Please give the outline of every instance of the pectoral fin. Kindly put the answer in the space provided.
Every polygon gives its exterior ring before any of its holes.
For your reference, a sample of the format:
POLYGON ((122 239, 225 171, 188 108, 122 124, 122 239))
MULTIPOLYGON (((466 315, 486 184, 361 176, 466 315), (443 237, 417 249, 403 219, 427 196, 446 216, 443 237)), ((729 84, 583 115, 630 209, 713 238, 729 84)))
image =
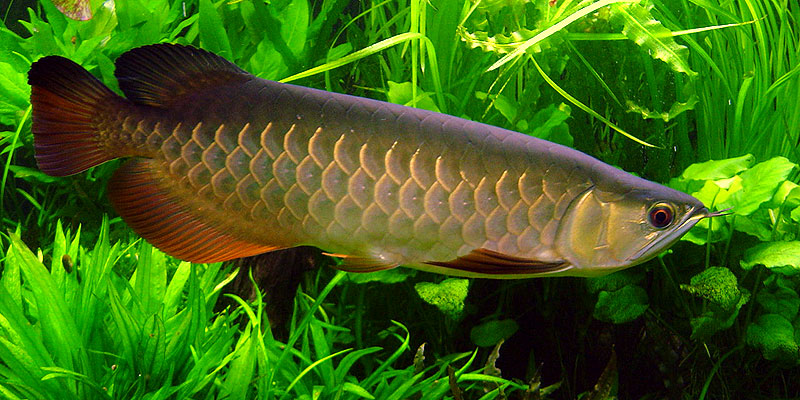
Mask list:
POLYGON ((571 265, 565 261, 550 262, 512 256, 490 250, 481 248, 473 250, 469 253, 454 260, 444 262, 430 261, 425 263, 450 270, 442 272, 467 276, 479 276, 495 278, 518 278, 522 276, 532 277, 539 275, 549 275, 569 269, 571 265))

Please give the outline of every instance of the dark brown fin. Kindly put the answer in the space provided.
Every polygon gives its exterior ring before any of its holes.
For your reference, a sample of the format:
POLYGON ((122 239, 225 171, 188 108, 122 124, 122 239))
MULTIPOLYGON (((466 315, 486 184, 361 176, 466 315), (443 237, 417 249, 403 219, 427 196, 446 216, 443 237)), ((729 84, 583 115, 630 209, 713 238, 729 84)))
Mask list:
POLYGON ((119 155, 109 154, 93 121, 93 116, 99 112, 99 108, 115 101, 123 104, 123 100, 81 66, 65 58, 57 56, 47 56, 33 63, 28 75, 28 81, 31 86, 32 122, 32 131, 34 135, 35 156, 40 170, 52 176, 65 176, 75 174, 94 166, 117 157, 119 155))
POLYGON ((558 262, 544 262, 531 259, 516 257, 485 249, 480 248, 472 251, 468 254, 451 261, 445 262, 425 262, 428 264, 482 275, 495 276, 503 275, 507 276, 522 275, 531 275, 546 274, 560 271, 570 267, 566 261, 558 262))
POLYGON ((153 172, 152 161, 144 159, 132 159, 123 164, 114 174, 109 183, 108 194, 113 206, 123 219, 136 232, 156 247, 168 254, 180 259, 197 263, 207 263, 223 261, 259 254, 278 249, 280 247, 249 243, 226 233, 205 222, 195 214, 175 196, 162 189, 159 180, 153 172))
POLYGON ((183 100, 185 96, 203 88, 212 87, 227 83, 243 82, 255 77, 225 59, 212 53, 192 47, 174 44, 154 44, 133 49, 121 55, 115 62, 115 75, 118 80, 120 88, 128 99, 136 103, 159 107, 167 107, 183 100))
POLYGON ((390 263, 372 258, 366 257, 329 253, 323 253, 324 255, 341 258, 343 263, 334 267, 334 268, 348 272, 361 273, 373 272, 395 268, 399 264, 390 263))

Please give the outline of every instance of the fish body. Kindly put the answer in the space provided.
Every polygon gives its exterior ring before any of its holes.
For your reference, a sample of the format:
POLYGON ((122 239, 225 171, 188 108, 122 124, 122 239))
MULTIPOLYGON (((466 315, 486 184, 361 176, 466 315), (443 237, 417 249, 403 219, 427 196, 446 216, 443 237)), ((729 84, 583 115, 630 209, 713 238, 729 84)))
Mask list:
POLYGON ((552 275, 596 276, 644 262, 666 248, 708 213, 703 204, 691 196, 628 174, 576 150, 511 131, 443 114, 378 101, 259 79, 214 54, 189 47, 163 44, 136 48, 118 58, 116 75, 126 99, 113 93, 83 68, 62 57, 49 56, 33 64, 29 77, 32 88, 33 124, 37 161, 42 171, 55 176, 71 175, 113 158, 130 157, 109 181, 109 196, 116 210, 132 228, 155 246, 179 258, 196 262, 220 261, 301 245, 312 245, 343 258, 343 270, 372 271, 403 265, 455 275, 512 278, 552 275))

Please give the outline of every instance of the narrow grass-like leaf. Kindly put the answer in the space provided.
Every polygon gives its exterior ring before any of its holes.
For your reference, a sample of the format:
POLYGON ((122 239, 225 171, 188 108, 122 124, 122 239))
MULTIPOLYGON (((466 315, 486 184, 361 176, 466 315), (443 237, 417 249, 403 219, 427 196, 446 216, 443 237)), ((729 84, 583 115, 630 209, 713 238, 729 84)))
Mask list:
POLYGON ((380 52, 386 49, 412 40, 425 38, 420 33, 403 33, 381 41, 336 60, 334 60, 318 66, 280 80, 282 82, 289 82, 311 76, 343 66, 380 52))
POLYGON ((269 379, 270 383, 275 382, 275 376, 277 371, 281 370, 286 359, 290 353, 289 349, 292 349, 294 345, 301 336, 306 330, 315 313, 325 298, 330 292, 346 275, 346 273, 340 270, 327 284, 320 293, 315 301, 311 306, 298 325, 294 329, 286 345, 286 350, 283 351, 278 359, 275 363, 269 379))
POLYGON ((18 262, 21 270, 32 293, 39 310, 39 315, 43 337, 48 346, 50 351, 54 353, 60 365, 70 368, 87 365, 88 361, 83 350, 82 337, 75 324, 74 320, 65 306, 65 301, 63 295, 57 291, 54 283, 49 273, 41 263, 27 248, 18 236, 10 234, 12 246, 10 251, 18 262))
POLYGON ((353 349, 345 349, 338 352, 329 355, 323 358, 316 361, 311 364, 297 375, 290 383, 287 387, 285 393, 281 398, 285 398, 290 393, 292 389, 305 375, 313 370, 319 365, 324 363, 335 357, 350 351, 353 349))
POLYGON ((521 56, 532 46, 536 44, 581 18, 603 7, 617 3, 635 3, 639 0, 601 0, 578 10, 552 26, 544 30, 535 36, 527 40, 513 51, 503 57, 488 68, 487 71, 492 71, 504 65, 510 61, 521 56))
POLYGON ((621 134, 639 144, 649 147, 657 147, 630 134, 593 110, 569 94, 558 85, 546 74, 533 57, 531 59, 533 63, 544 80, 555 90, 566 99, 579 108, 593 116, 621 134))

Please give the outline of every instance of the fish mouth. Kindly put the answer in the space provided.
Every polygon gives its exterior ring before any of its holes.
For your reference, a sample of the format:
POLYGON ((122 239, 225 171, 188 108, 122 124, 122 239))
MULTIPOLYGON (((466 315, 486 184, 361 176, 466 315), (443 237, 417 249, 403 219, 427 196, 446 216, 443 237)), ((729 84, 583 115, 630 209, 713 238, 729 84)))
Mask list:
POLYGON ((638 264, 648 261, 676 242, 687 232, 702 219, 720 216, 729 215, 729 209, 711 212, 705 207, 700 207, 686 214, 676 227, 666 234, 650 242, 640 250, 626 260, 638 264))

